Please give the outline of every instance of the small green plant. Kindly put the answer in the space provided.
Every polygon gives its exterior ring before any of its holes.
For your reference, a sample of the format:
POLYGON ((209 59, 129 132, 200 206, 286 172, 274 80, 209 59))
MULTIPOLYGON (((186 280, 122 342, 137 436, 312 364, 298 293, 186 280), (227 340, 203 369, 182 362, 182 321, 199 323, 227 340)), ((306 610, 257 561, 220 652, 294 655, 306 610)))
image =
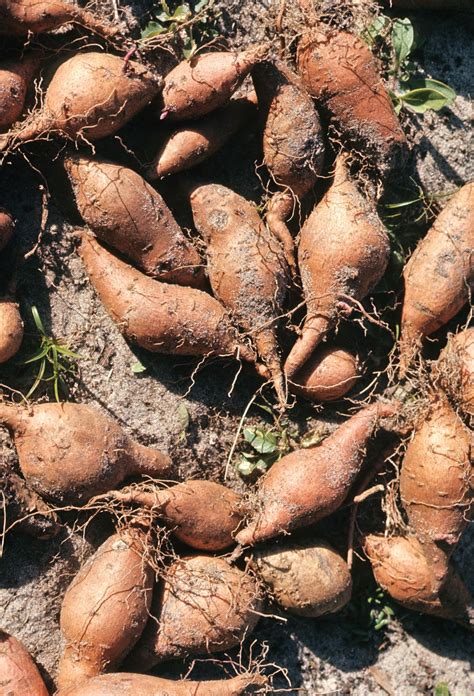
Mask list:
POLYGON ((445 682, 439 682, 435 687, 434 689, 433 696, 451 696, 451 692, 447 683, 445 682))
POLYGON ((243 437, 248 446, 248 450, 240 453, 236 466, 237 471, 243 476, 249 476, 255 473, 264 473, 268 468, 291 450, 291 438, 295 435, 290 428, 288 422, 277 417, 269 407, 258 404, 254 405, 271 415, 274 421, 273 426, 265 427, 247 427, 243 429, 243 437))
POLYGON ((395 613, 388 596, 378 585, 372 585, 354 596, 347 608, 347 612, 351 630, 359 639, 365 642, 370 640, 374 637, 374 632, 381 632, 389 628, 393 620, 395 613))
POLYGON ((388 626, 392 620, 394 615, 394 611, 389 602, 387 595, 382 588, 377 587, 373 595, 369 596, 367 599, 367 603, 369 606, 369 616, 370 622, 376 632, 388 626))
POLYGON ((37 352, 23 363, 37 365, 37 371, 34 381, 25 398, 30 398, 42 383, 52 384, 55 399, 59 402, 61 394, 66 399, 69 394, 69 380, 77 375, 77 365, 75 361, 82 357, 73 352, 62 341, 47 335, 42 320, 36 307, 32 306, 31 310, 35 326, 40 336, 40 344, 37 352))

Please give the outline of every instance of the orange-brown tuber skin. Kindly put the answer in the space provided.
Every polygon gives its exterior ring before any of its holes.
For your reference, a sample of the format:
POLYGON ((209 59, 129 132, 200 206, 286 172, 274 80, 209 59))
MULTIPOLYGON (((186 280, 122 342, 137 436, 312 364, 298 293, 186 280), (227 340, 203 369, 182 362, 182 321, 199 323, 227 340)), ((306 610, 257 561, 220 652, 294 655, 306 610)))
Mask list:
POLYGON ((159 104, 161 115, 170 120, 181 120, 198 118, 216 109, 225 105, 255 64, 262 59, 266 51, 266 46, 257 46, 238 53, 214 52, 203 54, 196 56, 189 61, 183 61, 167 74, 164 80, 163 89, 159 104))
POLYGON ((49 696, 48 691, 36 666, 28 652, 21 642, 4 631, 0 630, 0 695, 5 696, 49 696))
POLYGON ((107 251, 94 239, 84 235, 80 250, 89 278, 109 314, 125 337, 149 351, 168 354, 198 356, 234 354, 238 350, 242 358, 253 362, 253 353, 244 345, 239 345, 236 332, 231 325, 224 307, 215 299, 203 291, 155 281, 120 260, 107 251))
POLYGON ((0 62, 0 131, 7 129, 18 119, 23 111, 28 88, 34 74, 38 68, 39 64, 39 55, 34 53, 27 53, 21 59, 15 60, 4 60, 0 62))
POLYGON ((151 180, 167 177, 172 174, 191 169, 207 159, 216 152, 239 130, 256 114, 255 100, 247 97, 237 99, 232 99, 226 107, 218 110, 195 122, 189 123, 174 131, 168 136, 151 164, 147 165, 145 171, 145 177, 151 180))
POLYGON ((13 235, 15 226, 12 216, 5 210, 0 208, 0 253, 6 247, 13 235))
POLYGON ((253 551, 251 559, 251 565, 270 590, 277 603, 291 613, 308 617, 317 617, 340 610, 351 599, 352 585, 351 575, 346 563, 340 555, 326 542, 317 539, 300 544, 290 541, 275 542, 253 551))
POLYGON ((318 447, 295 450, 275 463, 261 481, 257 496, 256 512, 251 523, 236 535, 237 542, 242 545, 251 545, 297 528, 312 524, 336 511, 344 501, 364 462, 366 447, 380 419, 396 414, 397 404, 383 404, 373 404, 363 409, 343 424, 318 447))
POLYGON ((43 497, 54 502, 84 503, 91 497, 108 491, 130 475, 147 475, 157 478, 170 478, 173 474, 173 467, 169 458, 160 452, 139 444, 127 435, 115 421, 94 408, 83 404, 53 402, 34 405, 29 408, 0 402, 0 421, 12 432, 21 470, 29 485, 43 497))
POLYGON ((12 300, 6 299, 0 299, 0 363, 4 363, 13 357, 18 351, 22 343, 24 332, 24 326, 21 317, 18 304, 12 300))
POLYGON ((363 40, 349 33, 325 26, 324 29, 315 29, 304 35, 298 47, 297 60, 299 74, 308 92, 331 116, 345 140, 356 145, 368 156, 372 158, 382 173, 393 163, 401 160, 407 145, 406 139, 381 76, 381 67, 363 40))
POLYGON ((400 493, 403 506, 407 514, 411 528, 418 534, 437 542, 442 542, 451 548, 456 545, 468 523, 473 502, 474 472, 470 459, 470 449, 471 433, 443 396, 432 403, 429 412, 424 414, 421 422, 408 446, 401 469, 400 478, 400 493))
POLYGON ((58 688, 62 689, 81 683, 86 679, 116 668, 133 647, 140 636, 147 622, 151 603, 154 572, 143 557, 145 552, 146 537, 135 530, 131 532, 123 531, 108 538, 80 570, 66 591, 61 608, 60 625, 66 645, 60 661, 57 682, 58 688))
POLYGON ((100 239, 126 256, 146 273, 163 281, 194 287, 204 287, 204 272, 199 255, 176 222, 171 212, 158 192, 133 170, 107 161, 77 155, 64 159, 64 165, 72 186, 78 210, 83 220, 100 239))
POLYGON ((365 540, 365 550, 370 560, 375 578, 378 584, 389 593, 391 597, 404 606, 412 610, 456 621, 473 626, 472 600, 467 589, 453 568, 449 566, 446 557, 435 546, 414 537, 389 537, 370 535, 365 540))
POLYGON ((474 327, 459 332, 450 337, 446 346, 441 353, 438 360, 434 365, 432 371, 436 380, 452 400, 455 405, 460 407, 465 414, 474 417, 474 327))
POLYGON ((204 480, 189 480, 166 489, 142 490, 136 487, 123 490, 108 492, 107 497, 128 504, 134 504, 150 509, 158 517, 164 520, 171 528, 175 537, 193 548, 203 551, 221 551, 234 544, 234 535, 241 523, 243 515, 238 511, 242 496, 216 482, 204 480))
POLYGON ((189 655, 194 656, 224 651, 239 644, 253 629, 257 623, 262 606, 259 596, 259 586, 254 577, 232 566, 225 559, 198 555, 180 559, 169 566, 161 591, 155 590, 151 612, 152 616, 147 625, 141 638, 125 663, 125 667, 138 671, 146 671, 158 663, 173 659, 179 659, 189 655))
POLYGON ((356 357, 347 350, 331 346, 323 346, 314 353, 289 383, 290 390, 294 393, 304 397, 311 401, 332 401, 344 397, 355 385, 359 376, 358 362, 356 357))
POLYGON ((118 33, 118 29, 102 21, 91 13, 71 4, 57 0, 0 0, 0 35, 23 36, 29 33, 40 33, 52 30, 69 23, 76 23, 107 37, 118 33))
POLYGON ((305 222, 301 231, 298 253, 300 271, 307 311, 301 334, 295 343, 285 363, 285 372, 290 378, 309 360, 312 353, 335 323, 340 313, 351 309, 351 300, 360 301, 372 290, 381 278, 388 263, 390 247, 386 231, 372 204, 361 195, 346 169, 343 159, 339 158, 336 163, 334 180, 328 191, 305 222))
POLYGON ((468 302, 474 271, 474 183, 468 183, 463 186, 450 200, 426 235, 418 245, 405 267, 403 274, 405 288, 401 320, 400 355, 400 377, 405 375, 417 352, 424 337, 430 335, 443 326, 468 302))
POLYGON ((224 186, 213 184, 196 187, 190 196, 194 222, 206 242, 207 248, 208 272, 213 292, 216 298, 231 311, 234 319, 250 335, 261 358, 270 371, 280 404, 286 404, 286 388, 283 377, 277 335, 278 318, 281 313, 286 289, 287 269, 280 244, 269 232, 260 218, 255 207, 245 199, 224 186))
POLYGON ((26 122, 18 132, 13 134, 13 139, 21 142, 35 138, 44 133, 55 131, 74 140, 80 138, 90 141, 95 141, 115 133, 156 96, 160 88, 160 79, 140 63, 132 61, 125 63, 123 57, 97 52, 78 53, 64 61, 56 70, 47 88, 41 111, 26 122))
POLYGON ((55 696, 250 696, 251 694, 264 693, 267 680, 264 676, 256 674, 243 674, 229 679, 208 681, 172 680, 146 675, 130 673, 116 673, 103 675, 95 677, 76 687, 58 691, 55 696))

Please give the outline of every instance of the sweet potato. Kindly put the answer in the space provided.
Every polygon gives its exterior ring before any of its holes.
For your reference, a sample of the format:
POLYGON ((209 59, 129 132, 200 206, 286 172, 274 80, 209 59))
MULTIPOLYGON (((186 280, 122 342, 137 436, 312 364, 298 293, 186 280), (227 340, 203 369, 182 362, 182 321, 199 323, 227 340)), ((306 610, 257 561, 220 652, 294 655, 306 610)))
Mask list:
POLYGON ((400 355, 400 376, 404 377, 418 350, 423 338, 430 335, 443 326, 468 302, 474 271, 473 257, 474 239, 474 182, 463 186, 449 201, 431 228, 412 254, 403 271, 404 287, 404 295, 401 320, 400 355))
POLYGON ((353 387, 358 379, 359 371, 357 358, 347 350, 331 346, 326 346, 316 351, 295 375, 293 381, 289 381, 289 387, 292 392, 313 401, 330 401, 339 399, 346 395, 353 387))
POLYGON ((250 694, 264 693, 265 686, 267 681, 263 675, 247 673, 223 680, 201 681, 182 680, 176 681, 154 676, 130 673, 116 673, 103 675, 91 678, 79 686, 57 692, 55 696, 250 696, 250 694))
POLYGON ((46 686, 36 666, 28 652, 21 642, 4 631, 0 630, 0 693, 4 696, 43 696, 49 696, 46 686))
POLYGON ((83 220, 99 238, 128 257, 146 273, 167 282, 196 287, 202 287, 204 283, 204 273, 199 255, 180 229, 163 199, 139 174, 130 169, 107 161, 77 155, 65 158, 64 165, 73 189, 76 205, 83 220))
POLYGON ((0 474, 0 489, 3 493, 2 500, 0 504, 0 529, 7 529, 14 524, 16 528, 25 533, 36 538, 46 540, 53 538, 59 533, 61 526, 57 515, 43 499, 29 487, 25 481, 15 473, 1 469, 0 474))
POLYGON ((155 590, 151 610, 152 616, 136 646, 126 661, 125 667, 144 672, 156 664, 172 659, 180 659, 188 655, 194 656, 227 650, 239 644, 255 627, 262 607, 258 584, 253 576, 232 566, 224 559, 198 555, 180 559, 174 562, 168 570, 160 591, 155 590))
POLYGON ((8 129, 20 116, 23 111, 28 88, 34 74, 39 66, 40 58, 38 53, 31 52, 26 54, 20 59, 1 60, 0 65, 0 130, 8 129))
POLYGON ((199 118, 216 109, 225 105, 255 64, 264 57, 269 47, 265 45, 253 47, 237 53, 231 52, 212 52, 198 55, 187 61, 183 61, 167 74, 164 80, 162 93, 158 102, 160 118, 166 118, 173 121, 199 118))
POLYGON ((33 139, 52 131, 74 140, 78 138, 93 141, 103 138, 116 132, 157 95, 160 88, 160 78, 138 62, 132 61, 125 63, 122 57, 99 52, 84 52, 73 55, 58 66, 47 88, 42 109, 25 122, 17 132, 12 132, 11 143, 22 142, 33 139))
POLYGON ((269 588, 277 603, 293 614, 309 617, 317 617, 338 611, 350 601, 352 586, 351 577, 346 563, 334 549, 324 541, 313 539, 300 545, 293 542, 275 542, 253 551, 250 564, 269 588))
POLYGON ((284 244, 287 261, 291 269, 295 270, 294 246, 290 231, 286 225, 286 221, 294 209, 294 198, 301 199, 314 185, 322 170, 324 158, 324 138, 318 114, 311 99, 297 76, 281 63, 262 62, 253 68, 252 74, 264 126, 263 131, 263 144, 264 162, 274 181, 285 190, 276 194, 277 198, 270 204, 267 222, 271 230, 284 244))
POLYGON ((62 25, 72 23, 80 25, 105 37, 112 37, 119 33, 120 29, 102 21, 97 17, 81 8, 69 3, 58 0, 0 0, 0 35, 25 36, 30 33, 39 33, 48 31, 58 28, 62 25))
POLYGON ((474 625, 474 616, 472 610, 472 600, 466 587, 452 566, 447 565, 447 560, 442 558, 442 553, 433 545, 422 543, 415 537, 389 537, 370 535, 365 539, 365 549, 371 563, 376 582, 398 602, 409 609, 453 620, 466 625, 474 625))
POLYGON ((256 114, 256 99, 251 95, 237 99, 232 99, 227 106, 212 113, 200 120, 182 126, 168 135, 153 160, 145 169, 146 178, 152 180, 162 178, 194 167, 207 159, 216 152, 248 121, 256 114))
POLYGON ((277 337, 277 322, 282 310, 286 284, 286 266, 280 244, 268 231, 259 216, 254 206, 245 199, 227 188, 216 184, 210 184, 196 187, 191 194, 191 203, 194 221, 207 246, 208 272, 213 292, 216 298, 231 311, 234 319, 252 337, 259 355, 270 372, 280 404, 284 405, 286 401, 286 388, 283 377, 277 337))
POLYGON ((469 521, 471 508, 473 504, 474 471, 470 459, 470 432, 443 396, 432 403, 428 413, 424 413, 421 422, 408 446, 401 469, 400 480, 400 492, 402 503, 407 513, 410 525, 415 532, 437 542, 442 542, 452 548, 458 541, 469 521))
POLYGON ((151 603, 154 572, 144 558, 146 537, 136 530, 114 534, 106 540, 80 570, 65 593, 61 609, 60 622, 61 630, 66 643, 60 662, 57 680, 58 687, 62 689, 81 683, 86 679, 117 667, 133 647, 140 636, 147 622, 151 603))
POLYGON ((159 518, 165 521, 172 529, 174 536, 181 541, 196 549, 204 551, 221 551, 234 543, 234 534, 237 530, 243 517, 238 510, 241 499, 240 495, 220 484, 205 480, 191 480, 165 489, 144 490, 136 487, 110 492, 104 496, 128 505, 137 505, 141 508, 148 508, 159 518))
POLYGON ((474 327, 459 332, 450 337, 446 346, 441 353, 432 370, 435 379, 453 401, 455 405, 460 407, 467 415, 474 416, 474 327))
POLYGON ((15 226, 13 219, 9 213, 4 209, 0 208, 0 253, 6 247, 13 235, 15 226))
POLYGON ((142 347, 153 352, 195 356, 239 354, 245 361, 254 362, 254 353, 244 344, 239 342, 236 332, 230 323, 224 307, 216 300, 205 292, 192 288, 186 288, 153 280, 118 259, 103 248, 96 240, 84 235, 80 250, 89 278, 99 295, 106 309, 125 337, 142 347))
POLYGON ((329 114, 346 142, 356 146, 384 173, 395 163, 401 162, 405 153, 407 142, 388 93, 381 78, 381 67, 363 40, 347 32, 336 28, 319 25, 306 33, 299 43, 297 57, 298 71, 307 90, 329 114))
POLYGON ((92 407, 82 404, 53 402, 38 404, 28 408, 0 402, 0 422, 7 426, 14 438, 21 470, 28 484, 43 497, 54 502, 83 503, 93 496, 108 491, 129 476, 145 474, 157 478, 170 478, 173 474, 173 467, 168 457, 156 450, 141 445, 128 436, 113 420, 92 407))
POLYGON ((0 299, 0 363, 4 363, 13 357, 18 351, 22 342, 24 333, 24 326, 21 317, 18 304, 9 298, 0 299))
POLYGON ((365 458, 365 449, 381 417, 393 416, 397 409, 397 403, 376 403, 364 408, 342 425, 319 446, 312 448, 295 450, 275 463, 260 481, 254 518, 235 538, 240 545, 252 545, 265 539, 271 538, 299 527, 312 524, 336 511, 344 501, 361 468, 365 458))
POLYGON ((335 323, 342 310, 346 312, 352 300, 360 301, 371 291, 384 274, 389 258, 389 241, 383 225, 379 219, 371 202, 363 197, 350 177, 341 156, 336 163, 334 180, 328 191, 305 222, 301 231, 298 253, 299 265, 307 311, 303 328, 286 361, 285 371, 289 378, 308 361, 313 351, 335 323))

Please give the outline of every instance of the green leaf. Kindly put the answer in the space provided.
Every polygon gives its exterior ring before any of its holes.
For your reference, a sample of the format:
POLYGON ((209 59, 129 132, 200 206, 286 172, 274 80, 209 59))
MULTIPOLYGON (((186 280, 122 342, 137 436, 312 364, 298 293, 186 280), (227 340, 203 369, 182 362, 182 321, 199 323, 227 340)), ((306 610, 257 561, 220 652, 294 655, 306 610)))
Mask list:
POLYGON ((238 462, 236 466, 237 471, 243 476, 247 476, 251 474, 255 468, 255 462, 242 457, 238 462))
POLYGON ((275 452, 277 448, 277 438, 272 432, 263 430, 258 428, 246 428, 243 432, 245 440, 260 454, 267 454, 275 452))
POLYGON ((406 60, 414 44, 414 28, 409 18, 398 18, 394 20, 391 34, 393 47, 394 49, 397 68, 406 60))
POLYGON ((140 374, 146 371, 147 367, 142 364, 141 362, 137 361, 131 367, 131 369, 132 373, 136 374, 140 374))
POLYGON ((451 693, 448 684, 445 682, 440 682, 435 686, 434 691, 434 696, 451 696, 451 693))
POLYGON ((33 305, 31 308, 32 316, 33 316, 33 320, 38 331, 44 336, 46 336, 46 332, 40 316, 37 308, 33 305))
POLYGON ((380 15, 375 17, 371 23, 361 34, 362 39, 370 46, 372 46, 377 38, 377 37, 381 35, 384 29, 386 29, 390 22, 389 18, 383 15, 380 15))
POLYGON ((184 4, 177 7, 175 11, 171 17, 171 19, 179 23, 187 21, 190 17, 192 13, 188 5, 184 4))
MULTIPOLYGON (((434 79, 417 76, 418 77, 411 77, 406 84, 408 90, 427 89, 433 90, 443 95, 452 103, 457 96, 455 91, 448 85, 440 81, 434 79)), ((403 97, 403 92, 401 96, 403 97)))
POLYGON ((168 28, 157 22, 151 22, 141 31, 141 39, 150 39, 154 37, 162 34, 169 30, 168 28))
POLYGON ((429 88, 419 88, 400 95, 403 104, 416 113, 425 113, 426 111, 431 109, 437 111, 447 105, 452 101, 439 91, 429 88))
POLYGON ((183 403, 178 406, 177 410, 180 427, 180 436, 184 437, 189 426, 190 421, 190 417, 189 412, 185 404, 183 403))
POLYGON ((194 9, 195 13, 198 13, 206 7, 207 4, 208 6, 209 0, 201 0, 195 4, 194 9))

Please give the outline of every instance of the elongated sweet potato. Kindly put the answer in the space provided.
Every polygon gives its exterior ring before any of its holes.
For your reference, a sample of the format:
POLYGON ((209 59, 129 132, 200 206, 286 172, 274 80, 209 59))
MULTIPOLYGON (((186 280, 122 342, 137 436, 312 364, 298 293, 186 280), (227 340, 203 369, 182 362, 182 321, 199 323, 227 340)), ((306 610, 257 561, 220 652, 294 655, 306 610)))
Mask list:
POLYGON ((69 23, 75 23, 106 37, 112 37, 121 31, 119 27, 115 27, 104 22, 94 15, 73 4, 59 0, 0 0, 0 35, 26 36, 29 32, 38 33, 49 31, 69 23))
POLYGON ((66 644, 60 663, 57 684, 60 689, 79 684, 88 678, 117 667, 132 648, 140 636, 148 620, 154 579, 154 571, 144 558, 146 538, 135 529, 114 534, 106 540, 80 570, 66 591, 61 608, 60 625, 66 644))
POLYGON ((12 216, 4 209, 0 208, 0 253, 4 249, 12 237, 14 232, 14 222, 12 216))
POLYGON ((400 357, 400 375, 404 377, 421 344, 423 338, 430 335, 447 323, 468 301, 470 294, 470 285, 474 280, 474 182, 463 186, 449 201, 431 228, 415 249, 404 269, 403 276, 405 288, 401 318, 400 357))
POLYGON ((0 693, 6 696, 49 696, 46 686, 36 666, 28 652, 21 642, 4 631, 0 630, 0 693))
POLYGON ((218 110, 195 122, 191 122, 172 132, 165 140, 153 161, 145 168, 145 177, 151 180, 162 178, 194 167, 207 159, 216 152, 248 121, 256 114, 256 100, 251 96, 232 99, 226 107, 218 110))
POLYGON ((200 655, 226 650, 240 643, 253 629, 257 623, 262 605, 259 595, 258 583, 253 576, 229 565, 224 559, 198 555, 180 559, 173 563, 169 569, 160 591, 155 590, 151 610, 152 617, 149 621, 141 638, 125 663, 125 667, 144 672, 156 664, 172 659, 180 659, 187 655, 200 655))
POLYGON ((467 415, 474 416, 474 327, 459 332, 450 337, 438 360, 434 365, 432 371, 436 380, 453 401, 455 405, 460 407, 467 415))
POLYGON ((23 111, 28 88, 34 74, 39 67, 40 57, 38 53, 32 52, 26 54, 20 59, 1 60, 0 65, 0 130, 8 129, 20 116, 23 111))
POLYGON ((293 614, 311 617, 316 617, 335 612, 344 607, 351 598, 352 582, 347 565, 338 553, 326 542, 315 539, 303 544, 296 544, 291 541, 275 542, 269 545, 265 545, 252 552, 251 564, 259 576, 271 590, 271 594, 279 604, 293 614))
POLYGON ((24 332, 24 326, 21 317, 18 304, 9 298, 0 299, 0 363, 4 363, 13 357, 18 351, 22 343, 24 332))
POLYGON ((84 221, 99 238, 124 254, 148 274, 164 281, 194 287, 202 287, 204 283, 204 272, 199 255, 180 229, 163 199, 140 175, 128 168, 103 160, 78 155, 65 158, 64 165, 73 189, 78 210, 84 221))
POLYGON ((208 272, 214 295, 231 311, 236 322, 252 337, 259 355, 270 371, 278 398, 281 405, 286 404, 286 388, 283 377, 277 337, 278 318, 282 311, 286 282, 286 266, 279 242, 272 237, 261 220, 254 206, 245 199, 227 188, 216 184, 210 184, 195 188, 191 195, 191 203, 195 225, 203 236, 207 246, 208 272))
POLYGON ((304 35, 299 44, 297 57, 298 71, 307 90, 330 115, 345 140, 355 145, 367 155, 384 174, 394 163, 402 160, 407 144, 406 139, 381 77, 381 67, 366 44, 359 38, 345 31, 320 25, 304 35))
POLYGON ((162 94, 158 103, 160 117, 172 120, 182 120, 198 118, 216 109, 225 105, 255 64, 264 57, 268 49, 267 45, 250 48, 237 53, 231 52, 212 52, 198 55, 187 61, 183 61, 167 74, 164 81, 162 94))
POLYGON ((295 375, 292 381, 289 380, 289 387, 292 392, 313 401, 330 401, 339 399, 346 395, 353 387, 357 381, 359 372, 357 358, 347 350, 331 346, 319 348, 295 375))
POLYGON ((153 352, 195 356, 239 354, 245 361, 254 362, 254 354, 245 344, 239 343, 236 332, 231 325, 224 307, 215 299, 203 291, 155 281, 129 266, 105 250, 96 240, 84 235, 80 250, 89 278, 99 295, 107 311, 126 337, 140 346, 153 352))
POLYGON ((241 523, 243 516, 238 510, 241 499, 240 495, 220 484, 205 480, 191 480, 165 489, 144 490, 136 487, 110 492, 103 497, 149 509, 158 517, 171 527, 176 538, 194 548, 203 551, 221 551, 234 543, 234 535, 241 523))
POLYGON ((57 502, 83 503, 91 497, 109 490, 129 476, 145 474, 157 478, 169 478, 173 476, 174 470, 169 458, 160 452, 139 444, 127 435, 112 419, 87 405, 67 402, 60 404, 55 402, 34 405, 30 408, 0 402, 0 420, 12 433, 17 451, 21 470, 29 485, 44 498, 57 502))
POLYGON ((402 503, 407 513, 410 525, 417 534, 431 539, 436 542, 443 542, 452 548, 456 545, 470 518, 470 511, 473 504, 474 471, 470 459, 470 446, 471 434, 444 397, 440 397, 432 403, 429 413, 423 413, 423 419, 415 432, 406 452, 401 469, 400 480, 400 492, 402 503))
POLYGON ((346 169, 343 158, 339 158, 336 163, 334 180, 328 191, 306 221, 301 231, 298 253, 299 264, 307 312, 301 335, 295 343, 285 363, 285 372, 290 377, 308 361, 312 353, 336 321, 341 311, 346 311, 352 300, 360 301, 371 291, 384 274, 389 258, 389 241, 383 225, 376 213, 375 206, 361 195, 346 169))
POLYGON ((240 545, 250 545, 306 525, 312 524, 336 511, 344 501, 364 462, 366 446, 376 427, 380 418, 395 415, 397 408, 397 403, 376 403, 364 408, 342 425, 319 446, 312 448, 295 450, 275 463, 261 480, 257 496, 256 510, 252 522, 235 536, 240 545))
POLYGON ((154 676, 130 673, 116 673, 103 675, 91 678, 79 686, 57 692, 55 696, 250 696, 250 694, 264 693, 265 686, 267 681, 263 675, 247 673, 228 679, 221 680, 203 681, 180 680, 176 681, 154 676))

